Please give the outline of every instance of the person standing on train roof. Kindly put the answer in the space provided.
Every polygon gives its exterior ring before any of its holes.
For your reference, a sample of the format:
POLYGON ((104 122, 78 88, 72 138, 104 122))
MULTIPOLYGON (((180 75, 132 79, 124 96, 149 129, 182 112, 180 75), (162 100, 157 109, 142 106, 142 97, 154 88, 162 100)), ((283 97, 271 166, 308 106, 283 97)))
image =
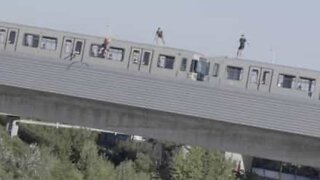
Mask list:
POLYGON ((244 35, 245 34, 242 34, 239 40, 240 44, 240 45, 237 52, 237 57, 241 56, 243 50, 244 50, 246 42, 249 46, 249 44, 246 39, 244 35))
POLYGON ((155 35, 155 40, 158 45, 159 41, 160 39, 161 41, 164 46, 165 42, 164 39, 163 32, 159 26, 158 28, 155 35))

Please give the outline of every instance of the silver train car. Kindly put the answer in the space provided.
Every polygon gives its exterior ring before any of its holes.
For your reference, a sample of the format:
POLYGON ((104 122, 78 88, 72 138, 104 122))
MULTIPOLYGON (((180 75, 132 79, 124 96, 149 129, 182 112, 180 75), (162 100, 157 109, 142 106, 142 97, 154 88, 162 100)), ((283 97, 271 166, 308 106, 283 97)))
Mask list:
POLYGON ((89 65, 122 70, 127 71, 133 71, 137 73, 143 73, 166 78, 176 79, 180 81, 195 81, 204 85, 218 88, 252 92, 257 93, 284 95, 294 98, 303 98, 307 100, 318 101, 320 98, 320 92, 319 85, 315 82, 320 82, 320 73, 316 71, 253 61, 234 58, 222 57, 209 57, 197 52, 161 46, 118 40, 114 40, 110 43, 108 52, 104 54, 101 53, 102 44, 104 39, 100 37, 67 32, 10 23, 0 22, 0 53, 12 53, 24 55, 30 55, 49 58, 53 61, 68 62, 72 63, 79 62, 89 65))

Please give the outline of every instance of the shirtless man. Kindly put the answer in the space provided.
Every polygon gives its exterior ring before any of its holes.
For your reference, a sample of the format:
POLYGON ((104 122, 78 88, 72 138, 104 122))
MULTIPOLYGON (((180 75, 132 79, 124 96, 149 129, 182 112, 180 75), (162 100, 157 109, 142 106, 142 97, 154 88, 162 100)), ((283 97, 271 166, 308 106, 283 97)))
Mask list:
POLYGON ((245 43, 249 44, 243 34, 242 33, 240 40, 239 38, 240 45, 237 52, 237 57, 241 56, 242 52, 245 47, 245 43))

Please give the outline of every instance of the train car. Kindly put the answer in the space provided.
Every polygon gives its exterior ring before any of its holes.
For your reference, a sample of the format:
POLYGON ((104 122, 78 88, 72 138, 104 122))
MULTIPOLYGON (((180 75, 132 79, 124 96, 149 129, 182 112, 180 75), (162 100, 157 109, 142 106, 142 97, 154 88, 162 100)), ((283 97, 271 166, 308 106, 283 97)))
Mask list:
POLYGON ((100 52, 104 38, 100 37, 67 32, 48 29, 15 24, 10 23, 0 22, 0 50, 4 52, 12 52, 26 54, 36 55, 40 57, 45 57, 54 58, 60 61, 65 61, 76 62, 78 61, 92 65, 98 65, 112 68, 125 69, 129 71, 137 71, 162 76, 176 77, 183 78, 187 78, 188 74, 184 71, 190 67, 191 60, 196 61, 203 61, 204 56, 199 53, 191 51, 173 48, 119 40, 112 40, 105 55, 100 52), (182 63, 183 65, 182 70, 180 64, 182 63))
POLYGON ((301 68, 296 68, 280 65, 260 62, 226 57, 215 57, 213 58, 209 58, 211 63, 210 71, 209 84, 223 88, 231 89, 235 88, 239 90, 244 90, 253 93, 264 93, 289 96, 293 98, 301 98, 315 100, 319 100, 320 96, 319 85, 315 82, 319 81, 319 72, 301 68))
POLYGON ((49 58, 52 61, 71 64, 78 62, 93 66, 98 66, 107 69, 117 69, 130 72, 141 73, 167 78, 175 79, 179 81, 197 81, 202 84, 212 87, 240 91, 247 91, 251 93, 285 95, 294 98, 302 98, 316 101, 320 99, 320 89, 318 83, 320 73, 316 71, 273 64, 235 58, 221 57, 207 57, 201 53, 192 51, 162 46, 139 43, 113 39, 109 45, 107 53, 101 53, 102 44, 104 39, 103 37, 94 36, 29 26, 10 23, 0 22, 0 53, 11 53, 49 58))

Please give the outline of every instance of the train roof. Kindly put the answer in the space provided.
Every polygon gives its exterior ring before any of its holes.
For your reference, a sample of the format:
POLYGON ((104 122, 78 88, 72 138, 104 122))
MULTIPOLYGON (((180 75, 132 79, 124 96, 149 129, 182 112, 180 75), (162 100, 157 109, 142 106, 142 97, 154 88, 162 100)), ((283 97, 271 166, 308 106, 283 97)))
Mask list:
MULTIPOLYGON (((273 68, 275 69, 279 68, 288 69, 293 69, 298 71, 307 72, 314 74, 315 73, 320 74, 320 71, 316 70, 299 67, 290 66, 286 65, 271 63, 254 60, 240 58, 236 57, 220 56, 215 56, 209 57, 205 55, 202 53, 190 50, 183 49, 165 46, 161 46, 152 44, 137 42, 130 41, 118 39, 112 39, 115 41, 123 43, 127 43, 134 44, 138 46, 147 46, 155 48, 164 49, 176 50, 181 51, 192 53, 208 57, 208 59, 218 59, 224 61, 240 61, 247 64, 260 66, 273 68)), ((101 36, 89 34, 76 33, 68 31, 49 28, 23 24, 0 21, 0 25, 1 24, 14 27, 23 27, 40 29, 46 31, 56 32, 70 34, 78 36, 84 36, 90 38, 104 38, 101 36)))
POLYGON ((255 60, 239 58, 237 57, 219 56, 215 56, 207 58, 210 59, 218 59, 224 61, 233 61, 242 62, 248 64, 249 64, 252 66, 257 65, 255 66, 268 67, 275 69, 293 69, 298 71, 314 73, 320 74, 320 72, 319 70, 315 70, 306 68, 290 66, 281 64, 272 63, 259 61, 255 60))
MULTIPOLYGON (((79 33, 62 30, 59 30, 51 28, 42 27, 31 25, 27 25, 23 24, 0 21, 0 24, 3 24, 16 27, 19 26, 30 28, 34 28, 41 29, 46 31, 61 32, 68 34, 71 34, 79 36, 85 36, 91 38, 105 38, 102 36, 95 35, 89 34, 79 33)), ((172 49, 180 51, 185 51, 193 53, 203 55, 204 57, 204 54, 202 53, 190 50, 178 48, 166 46, 155 45, 146 43, 136 42, 124 40, 118 39, 114 39, 112 38, 113 42, 114 40, 116 41, 124 43, 128 43, 145 46, 149 46, 162 49, 172 49)))

